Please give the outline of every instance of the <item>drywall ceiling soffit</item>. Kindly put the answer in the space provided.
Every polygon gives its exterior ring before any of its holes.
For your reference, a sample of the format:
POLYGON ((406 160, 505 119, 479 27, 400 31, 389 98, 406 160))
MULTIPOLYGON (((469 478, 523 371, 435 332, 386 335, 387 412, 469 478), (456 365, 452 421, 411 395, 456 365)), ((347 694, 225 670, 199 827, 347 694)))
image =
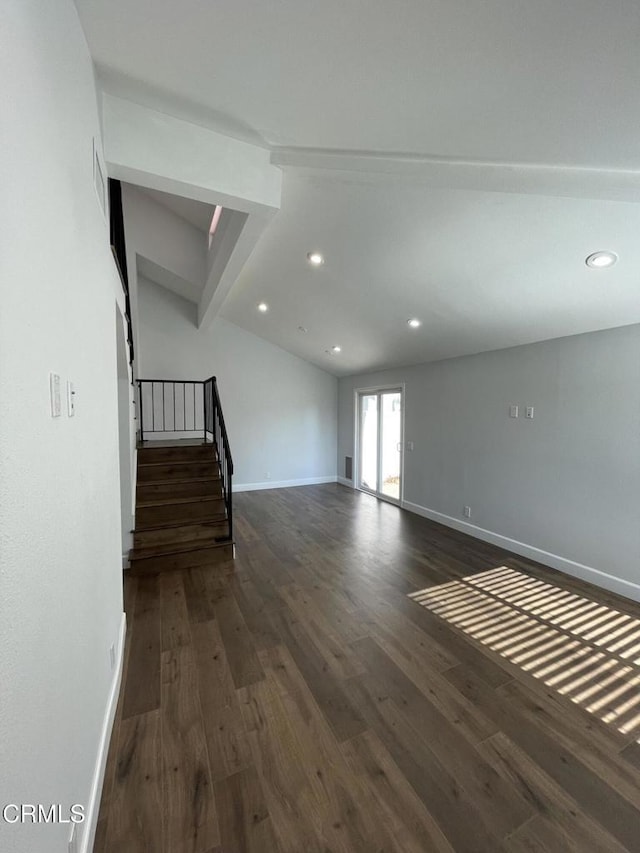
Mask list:
POLYGON ((162 192, 148 188, 140 187, 138 188, 154 201, 162 205, 193 226, 198 230, 207 233, 209 229, 215 208, 213 205, 176 195, 162 192))
POLYGON ((240 141, 200 126, 105 93, 102 99, 105 158, 110 174, 130 183, 214 205, 219 204, 245 213, 263 215, 277 211, 280 207, 282 175, 280 169, 270 162, 270 152, 263 148, 240 141))
POLYGON ((144 256, 136 254, 136 264, 138 275, 163 287, 195 305, 199 304, 202 292, 202 286, 186 280, 170 270, 157 264, 144 256))
POLYGON ((233 219, 233 227, 221 230, 226 236, 220 255, 210 263, 198 306, 198 326, 207 325, 214 319, 226 296, 271 219, 280 207, 282 170, 271 163, 268 151, 163 113, 105 94, 102 99, 105 140, 105 157, 110 175, 143 188, 213 206, 219 205, 227 211, 227 221, 233 219), (220 262, 222 255, 226 260, 224 268, 220 262), (232 234, 236 242, 230 244, 232 234))
POLYGON ((267 149, 270 147, 263 137, 251 127, 221 111, 208 108, 202 104, 174 93, 169 89, 159 87, 153 83, 141 80, 122 73, 111 67, 95 63, 97 85, 103 93, 147 107, 159 112, 165 113, 192 124, 198 125, 236 140, 267 149))

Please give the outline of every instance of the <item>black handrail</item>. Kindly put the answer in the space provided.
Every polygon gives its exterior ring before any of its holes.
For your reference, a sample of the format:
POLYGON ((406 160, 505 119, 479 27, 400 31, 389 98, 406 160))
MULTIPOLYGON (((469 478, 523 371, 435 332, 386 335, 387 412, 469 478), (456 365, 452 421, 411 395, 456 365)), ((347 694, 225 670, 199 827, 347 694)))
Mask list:
POLYGON ((229 538, 233 539, 232 479, 233 473, 233 463, 228 436, 215 375, 204 382, 204 418, 205 440, 207 435, 211 434, 217 452, 221 474, 223 495, 227 514, 229 533, 229 538))
POLYGON ((125 297, 125 314, 127 325, 127 332, 129 351, 129 363, 133 364, 135 354, 134 347, 131 308, 127 267, 125 235, 121 185, 120 181, 109 178, 108 185, 109 196, 110 240, 112 251, 121 281, 125 297))
POLYGON ((233 522, 232 489, 233 463, 228 436, 215 376, 204 381, 194 380, 138 379, 138 405, 140 428, 140 443, 144 442, 146 435, 152 433, 199 433, 205 443, 212 442, 215 448, 219 464, 223 495, 228 521, 229 539, 233 539, 233 522))

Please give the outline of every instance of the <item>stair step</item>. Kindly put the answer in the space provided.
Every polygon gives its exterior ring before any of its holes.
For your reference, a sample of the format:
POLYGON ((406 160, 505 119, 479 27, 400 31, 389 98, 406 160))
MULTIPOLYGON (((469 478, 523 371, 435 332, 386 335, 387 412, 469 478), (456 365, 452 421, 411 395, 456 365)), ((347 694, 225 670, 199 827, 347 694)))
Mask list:
POLYGON ((233 552, 234 546, 232 542, 228 541, 223 543, 208 544, 193 548, 159 554, 149 554, 142 556, 131 551, 130 564, 130 572, 135 575, 157 574, 164 571, 172 571, 197 567, 210 567, 217 570, 222 574, 228 574, 233 572, 233 552))
POLYGON ((181 480, 196 478, 204 478, 219 475, 219 464, 212 458, 203 460, 153 462, 149 463, 139 462, 137 471, 138 482, 143 483, 172 480, 176 479, 181 480))
POLYGON ((165 480, 154 480, 146 485, 161 486, 166 485, 166 486, 192 483, 211 482, 220 482, 221 478, 219 474, 212 475, 198 476, 193 477, 177 478, 172 478, 165 480))
POLYGON ((136 511, 136 528, 141 529, 159 525, 163 523, 186 524, 193 522, 218 520, 224 513, 224 502, 221 497, 202 497, 153 501, 143 504, 138 503, 136 511))
POLYGON ((211 548, 215 548, 221 545, 230 544, 228 540, 205 542, 196 539, 182 542, 178 542, 163 544, 152 546, 134 548, 130 550, 129 555, 130 560, 151 558, 161 556, 183 553, 211 548))
POLYGON ((156 447, 148 445, 138 448, 138 459, 145 461, 168 461, 206 458, 215 457, 215 449, 211 443, 205 445, 165 446, 156 447))
POLYGON ((186 541, 190 542, 199 541, 205 543, 214 543, 216 539, 228 536, 228 523, 226 517, 222 516, 217 520, 212 521, 196 522, 191 524, 169 523, 145 529, 135 529, 134 534, 134 550, 158 546, 172 547, 186 541))
POLYGON ((184 496, 178 497, 172 495, 163 497, 158 496, 148 499, 137 501, 137 508, 144 508, 165 506, 174 505, 178 506, 188 504, 213 503, 223 501, 222 497, 218 495, 208 495, 184 496))
POLYGON ((216 461, 211 453, 209 455, 202 458, 198 458, 194 459, 190 458, 160 459, 156 459, 144 461, 140 459, 138 461, 138 466, 146 468, 156 466, 177 466, 199 464, 205 462, 216 461))
POLYGON ((222 496, 222 483, 220 477, 210 477, 208 478, 199 478, 163 481, 141 482, 137 484, 136 494, 138 502, 152 500, 156 497, 160 498, 173 496, 177 498, 184 497, 211 496, 222 496))
POLYGON ((183 527, 189 527, 197 525, 218 524, 226 522, 226 513, 222 511, 211 513, 211 516, 205 519, 183 520, 176 520, 170 519, 156 522, 142 527, 138 524, 136 526, 136 532, 143 531, 162 530, 183 527))

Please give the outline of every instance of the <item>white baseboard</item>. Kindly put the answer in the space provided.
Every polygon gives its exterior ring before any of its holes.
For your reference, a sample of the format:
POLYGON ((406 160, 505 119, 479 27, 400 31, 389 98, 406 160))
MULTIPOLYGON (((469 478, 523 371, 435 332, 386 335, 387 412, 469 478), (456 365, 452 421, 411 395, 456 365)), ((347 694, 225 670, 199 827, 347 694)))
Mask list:
POLYGON ((299 486, 332 483, 336 483, 336 475, 320 477, 280 481, 266 481, 255 483, 233 484, 233 492, 239 492, 294 487, 299 486))
POLYGON ((126 613, 122 614, 115 665, 110 692, 105 712, 92 783, 86 810, 80 849, 80 853, 89 853, 93 850, 108 751, 119 695, 122 676, 126 628, 126 613))
POLYGON ((485 529, 464 521, 408 501, 403 501, 402 507, 421 516, 523 556, 636 601, 640 601, 640 585, 596 569, 485 529))
POLYGON ((337 478, 337 482, 342 485, 353 489, 354 487, 353 481, 349 479, 339 476, 337 478))

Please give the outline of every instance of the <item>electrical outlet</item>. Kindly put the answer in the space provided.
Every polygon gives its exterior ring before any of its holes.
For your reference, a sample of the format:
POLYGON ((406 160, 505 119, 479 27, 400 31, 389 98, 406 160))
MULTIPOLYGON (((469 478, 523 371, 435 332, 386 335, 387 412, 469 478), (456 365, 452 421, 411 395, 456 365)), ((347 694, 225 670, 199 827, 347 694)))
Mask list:
POLYGON ((270 472, 265 472, 264 474, 265 480, 270 480, 271 477, 270 472))
POLYGON ((529 419, 533 419, 534 417, 534 407, 529 405, 526 409, 526 418, 529 419))
POLYGON ((109 649, 109 653, 111 669, 113 670, 115 668, 116 660, 116 653, 115 644, 111 644, 110 648, 109 649))
POLYGON ((413 451, 414 449, 414 442, 412 441, 407 441, 407 450, 409 451, 413 451))
POLYGON ((471 507, 469 506, 464 506, 464 517, 469 518, 471 517, 471 507))

